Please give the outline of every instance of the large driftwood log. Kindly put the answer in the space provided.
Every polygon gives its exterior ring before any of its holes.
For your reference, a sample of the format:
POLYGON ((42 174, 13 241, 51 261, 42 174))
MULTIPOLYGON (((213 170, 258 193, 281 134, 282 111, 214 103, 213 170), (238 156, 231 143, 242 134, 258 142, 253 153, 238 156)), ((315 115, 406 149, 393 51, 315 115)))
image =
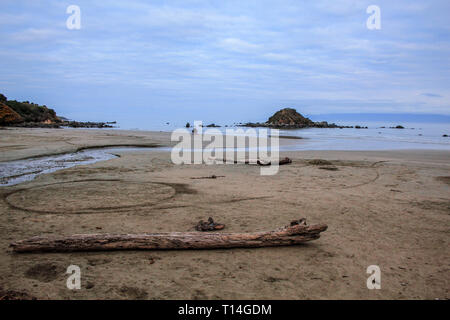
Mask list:
POLYGON ((83 251, 123 250, 174 249, 202 249, 225 248, 248 247, 260 247, 293 245, 320 238, 320 233, 326 230, 327 226, 323 224, 308 226, 303 218, 302 220, 291 222, 291 225, 273 231, 265 232, 243 233, 218 233, 186 232, 153 233, 133 234, 80 234, 67 237, 34 237, 29 239, 18 241, 10 245, 14 252, 60 252, 83 251))

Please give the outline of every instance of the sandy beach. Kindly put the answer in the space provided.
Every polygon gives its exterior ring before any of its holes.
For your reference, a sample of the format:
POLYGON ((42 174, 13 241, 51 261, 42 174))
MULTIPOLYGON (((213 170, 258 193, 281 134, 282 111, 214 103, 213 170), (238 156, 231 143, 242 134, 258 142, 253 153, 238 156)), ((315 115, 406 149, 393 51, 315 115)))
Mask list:
MULTIPOLYGON (((429 150, 379 151, 303 151, 281 152, 280 157, 288 156, 293 160, 292 164, 281 166, 278 175, 261 177, 259 167, 242 164, 224 165, 173 165, 169 152, 150 150, 122 151, 118 158, 93 164, 78 166, 42 175, 31 181, 12 186, 0 186, 0 291, 41 299, 449 299, 450 277, 450 152, 429 150), (193 231, 197 221, 211 217, 227 226, 223 232, 248 232, 270 230, 283 226, 295 219, 306 218, 309 223, 326 223, 329 229, 317 240, 297 246, 252 249, 94 252, 16 254, 8 247, 11 242, 39 235, 67 235, 85 233, 124 233, 193 231), (81 290, 69 290, 66 286, 68 265, 80 265, 82 286, 81 290), (377 264, 381 270, 381 290, 368 290, 366 268, 377 264), (210 175, 223 176, 216 179, 191 179, 210 175)), ((54 129, 6 129, 0 131, 0 162, 68 152, 100 146, 170 146, 170 133, 142 131, 54 129)))

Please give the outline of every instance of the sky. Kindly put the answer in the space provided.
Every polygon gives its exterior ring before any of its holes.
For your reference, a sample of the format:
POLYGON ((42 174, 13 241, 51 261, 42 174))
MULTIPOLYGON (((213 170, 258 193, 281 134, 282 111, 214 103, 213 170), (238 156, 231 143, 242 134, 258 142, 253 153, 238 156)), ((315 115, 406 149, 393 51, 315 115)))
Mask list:
POLYGON ((106 0, 0 0, 0 91, 10 99, 33 101, 54 108, 58 114, 77 120, 117 120, 125 127, 144 127, 167 122, 180 123, 197 120, 222 124, 251 121, 264 121, 273 113, 283 107, 293 107, 302 114, 314 116, 341 113, 387 114, 392 113, 435 114, 450 115, 450 0, 415 1, 353 0, 328 1, 248 0, 201 1, 197 0, 170 1, 106 0), (70 5, 80 6, 81 29, 68 29, 66 22, 70 15, 66 11, 70 5), (368 29, 366 22, 371 15, 365 11, 371 4, 380 7, 381 29, 368 29))

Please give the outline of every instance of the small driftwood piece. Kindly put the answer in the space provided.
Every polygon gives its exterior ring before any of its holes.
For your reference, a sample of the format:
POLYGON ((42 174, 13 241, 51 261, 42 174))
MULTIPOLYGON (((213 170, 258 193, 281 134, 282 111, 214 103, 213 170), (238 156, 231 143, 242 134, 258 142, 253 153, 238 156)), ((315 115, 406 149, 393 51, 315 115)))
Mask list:
MULTIPOLYGON (((278 165, 283 165, 292 163, 292 160, 290 158, 286 157, 284 159, 280 159, 278 162, 278 165)), ((272 163, 270 161, 266 161, 258 160, 257 163, 258 165, 263 166, 270 166, 272 163)))
POLYGON ((248 247, 246 248, 294 245, 320 238, 320 233, 327 229, 327 225, 321 224, 308 226, 305 220, 292 221, 290 225, 272 231, 247 233, 214 233, 192 232, 149 233, 137 234, 81 234, 64 237, 47 237, 41 236, 15 242, 10 245, 14 252, 61 252, 84 251, 127 250, 183 249, 206 249, 248 247))
POLYGON ((331 171, 336 171, 340 170, 336 167, 332 166, 326 166, 322 167, 319 167, 319 169, 331 171))
POLYGON ((206 222, 202 220, 199 221, 195 228, 198 231, 212 231, 221 230, 226 226, 223 224, 215 223, 212 217, 209 217, 207 221, 206 222))

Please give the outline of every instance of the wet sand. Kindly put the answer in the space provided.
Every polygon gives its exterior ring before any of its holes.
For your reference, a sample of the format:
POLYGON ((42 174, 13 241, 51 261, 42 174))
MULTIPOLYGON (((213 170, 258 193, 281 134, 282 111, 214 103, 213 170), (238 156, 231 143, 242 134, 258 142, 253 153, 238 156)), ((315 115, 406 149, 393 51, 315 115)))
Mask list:
MULTIPOLYGON (((450 151, 412 151, 313 151, 281 152, 281 157, 288 156, 293 159, 293 164, 282 166, 276 176, 261 176, 259 167, 242 164, 224 165, 172 165, 169 152, 137 151, 120 153, 121 157, 93 164, 78 166, 39 176, 35 180, 0 189, 0 291, 44 299, 364 299, 450 299, 450 265, 450 151), (123 233, 192 231, 197 222, 210 216, 227 226, 223 232, 248 232, 270 230, 287 224, 292 220, 305 217, 309 223, 326 223, 329 228, 318 240, 299 246, 251 249, 169 251, 131 251, 76 253, 13 254, 8 246, 13 241, 39 235, 67 235, 81 233, 123 233), (72 264, 80 266, 82 289, 73 291, 66 288, 66 268, 72 264), (381 269, 381 290, 369 290, 366 286, 366 267, 377 264, 381 269), (216 179, 190 179, 210 175, 223 176, 216 179), (311 162, 310 159, 322 159, 331 162, 311 162)), ((0 162, 44 155, 71 152, 88 147, 121 145, 146 146, 169 145, 170 134, 157 132, 107 130, 9 129, 0 132, 0 162)))

